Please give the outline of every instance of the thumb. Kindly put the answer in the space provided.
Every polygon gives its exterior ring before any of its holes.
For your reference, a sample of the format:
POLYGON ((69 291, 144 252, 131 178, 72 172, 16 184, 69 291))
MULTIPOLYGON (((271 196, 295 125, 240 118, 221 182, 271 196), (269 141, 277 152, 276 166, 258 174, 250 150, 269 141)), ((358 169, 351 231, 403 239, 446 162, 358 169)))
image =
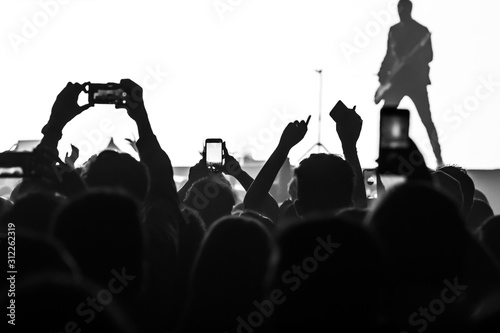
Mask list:
POLYGON ((80 112, 83 112, 88 109, 93 105, 90 104, 84 104, 86 105, 82 105, 80 108, 80 112))

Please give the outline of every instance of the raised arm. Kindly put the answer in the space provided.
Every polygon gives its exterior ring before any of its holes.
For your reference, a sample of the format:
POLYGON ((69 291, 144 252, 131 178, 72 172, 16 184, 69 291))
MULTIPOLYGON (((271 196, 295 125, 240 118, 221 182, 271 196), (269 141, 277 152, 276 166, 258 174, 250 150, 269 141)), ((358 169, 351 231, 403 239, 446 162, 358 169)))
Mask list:
POLYGON ((84 85, 77 83, 68 82, 66 86, 58 95, 52 108, 50 117, 48 122, 42 129, 42 134, 44 135, 38 147, 42 147, 57 156, 58 156, 57 145, 62 136, 62 131, 68 122, 91 106, 92 105, 88 104, 81 106, 78 103, 78 97, 84 89, 84 85))
MULTIPOLYGON (((249 190, 254 180, 247 172, 242 169, 238 161, 232 156, 228 152, 226 147, 224 147, 225 161, 222 170, 224 173, 234 177, 243 187, 247 191, 249 190)), ((279 208, 277 203, 273 197, 267 192, 262 199, 260 206, 260 210, 264 215, 268 217, 272 220, 276 222, 279 216, 279 208)))
MULTIPOLYGON (((262 214, 266 214, 262 209, 263 200, 268 193, 279 171, 286 159, 291 149, 304 138, 310 118, 310 115, 306 121, 296 121, 288 124, 283 132, 277 147, 262 168, 245 195, 244 202, 245 208, 255 210, 262 214)), ((277 209, 276 216, 279 216, 279 209, 277 209)), ((276 218, 269 216, 268 217, 276 221, 276 218)))
POLYGON ((62 136, 62 131, 66 124, 78 115, 90 107, 92 105, 88 104, 81 106, 78 103, 78 97, 83 90, 85 85, 69 82, 63 90, 58 95, 53 105, 48 123, 42 129, 43 137, 39 145, 35 148, 35 153, 40 154, 50 163, 45 174, 54 184, 57 190, 67 195, 75 194, 86 188, 73 167, 65 164, 59 158, 58 148, 57 150, 58 143, 62 136))
POLYGON ((362 119, 355 111, 355 106, 354 109, 344 113, 341 118, 337 119, 336 126, 336 130, 342 145, 343 153, 347 162, 350 164, 353 169, 355 176, 355 185, 353 193, 353 197, 356 207, 361 208, 367 208, 367 201, 362 172, 357 152, 356 143, 359 138, 362 126, 362 119))
POLYGON ((189 171, 188 179, 181 189, 178 192, 178 196, 180 201, 182 202, 191 186, 198 180, 209 176, 209 172, 206 166, 204 159, 201 159, 198 163, 191 167, 189 171))
POLYGON ((146 266, 148 270, 146 288, 144 295, 148 302, 155 304, 155 310, 150 314, 152 319, 167 316, 172 312, 177 293, 177 284, 179 277, 179 234, 180 224, 184 222, 179 206, 179 201, 173 176, 173 169, 169 157, 161 147, 152 129, 142 96, 142 88, 131 80, 125 79, 119 82, 127 93, 126 104, 120 107, 126 108, 128 115, 136 122, 140 139, 136 142, 141 161, 148 167, 150 180, 149 192, 145 204, 143 229, 146 237, 145 256, 146 266))
POLYGON ((150 182, 149 194, 147 200, 151 203, 157 200, 170 200, 173 204, 178 205, 179 201, 177 196, 175 184, 173 176, 173 170, 171 162, 168 156, 161 147, 152 129, 146 109, 144 104, 142 88, 134 82, 128 79, 124 79, 119 83, 127 93, 126 103, 122 106, 118 105, 117 108, 125 108, 128 114, 135 122, 137 126, 139 135, 139 139, 136 144, 140 156, 141 162, 145 163, 149 170, 150 182))

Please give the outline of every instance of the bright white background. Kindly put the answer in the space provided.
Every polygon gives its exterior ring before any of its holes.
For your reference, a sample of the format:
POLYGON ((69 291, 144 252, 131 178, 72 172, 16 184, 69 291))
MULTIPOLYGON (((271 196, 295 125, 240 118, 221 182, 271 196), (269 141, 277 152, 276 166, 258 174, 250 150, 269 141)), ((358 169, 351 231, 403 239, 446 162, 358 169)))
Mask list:
MULTIPOLYGON (((377 154, 379 109, 372 100, 378 84, 376 74, 385 53, 389 26, 398 22, 394 1, 376 0, 206 0, 146 1, 102 0, 36 1, 2 0, 0 4, 1 62, 0 99, 0 150, 7 150, 20 139, 39 139, 41 129, 48 119, 53 101, 67 82, 116 82, 128 76, 146 89, 146 104, 156 134, 175 165, 191 165, 197 161, 204 139, 208 137, 222 137, 236 157, 251 153, 255 159, 266 159, 275 147, 286 119, 312 117, 307 137, 291 151, 291 162, 295 163, 318 139, 319 68, 323 70, 322 142, 330 152, 341 153, 333 122, 327 115, 339 98, 351 107, 355 105, 365 122, 358 147, 363 168, 374 166, 377 154)), ((431 30, 435 57, 431 65, 431 85, 429 91, 434 121, 440 132, 445 162, 480 169, 499 168, 500 118, 500 48, 498 42, 500 27, 498 0, 414 0, 414 18, 431 30), (487 88, 481 80, 498 82, 487 88)), ((118 146, 129 151, 124 138, 136 136, 135 124, 111 107, 98 106, 75 118, 67 127, 59 148, 63 155, 72 143, 80 147, 83 160, 106 146, 108 138, 113 136, 118 146)), ((410 108, 412 120, 410 134, 422 150, 430 166, 435 164, 426 133, 411 102, 405 100, 401 107, 410 108)))

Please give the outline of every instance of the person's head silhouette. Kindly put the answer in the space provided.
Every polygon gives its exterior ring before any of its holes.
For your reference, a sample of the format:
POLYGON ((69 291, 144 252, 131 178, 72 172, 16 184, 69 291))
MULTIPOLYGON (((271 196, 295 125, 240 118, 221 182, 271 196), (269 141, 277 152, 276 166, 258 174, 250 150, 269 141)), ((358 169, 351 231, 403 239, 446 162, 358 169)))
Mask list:
POLYGON ((299 215, 304 216, 313 213, 322 213, 353 206, 352 198, 354 183, 354 173, 349 163, 339 156, 328 154, 312 154, 311 156, 301 161, 299 166, 295 170, 295 175, 297 179, 297 199, 295 202, 295 206, 299 215))
POLYGON ((398 11, 400 18, 401 22, 406 22, 410 20, 411 18, 411 14, 413 6, 412 2, 409 0, 400 0, 398 4, 398 11))

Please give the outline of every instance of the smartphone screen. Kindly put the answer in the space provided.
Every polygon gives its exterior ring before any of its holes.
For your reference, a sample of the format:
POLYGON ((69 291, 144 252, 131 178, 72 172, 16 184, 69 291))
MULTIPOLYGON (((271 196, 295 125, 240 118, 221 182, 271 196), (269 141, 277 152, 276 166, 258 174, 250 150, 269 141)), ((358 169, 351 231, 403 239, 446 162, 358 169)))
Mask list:
POLYGON ((401 163, 399 159, 404 151, 410 147, 409 130, 409 111, 405 109, 389 108, 382 108, 380 115, 380 134, 378 166, 378 170, 380 174, 389 174, 398 175, 401 173, 400 166, 401 163))
POLYGON ((207 139, 205 145, 206 162, 207 166, 222 165, 223 163, 223 143, 221 139, 207 139))
POLYGON ((93 98, 95 103, 102 104, 114 104, 122 98, 123 90, 121 89, 114 90, 108 89, 102 89, 95 92, 94 93, 93 98))
POLYGON ((409 147, 409 110, 401 109, 383 108, 381 112, 380 125, 380 149, 405 149, 409 147))
POLYGON ((118 84, 114 83, 108 83, 106 84, 89 84, 89 104, 93 105, 96 104, 114 104, 121 103, 127 95, 122 88, 118 84))

